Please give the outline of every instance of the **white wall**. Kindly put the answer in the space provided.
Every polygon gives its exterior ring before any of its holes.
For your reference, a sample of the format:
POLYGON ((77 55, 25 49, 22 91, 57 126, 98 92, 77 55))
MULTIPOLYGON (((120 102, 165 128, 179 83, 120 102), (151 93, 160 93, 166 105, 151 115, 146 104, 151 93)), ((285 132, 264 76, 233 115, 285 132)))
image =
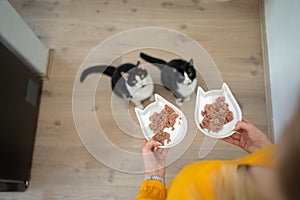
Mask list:
POLYGON ((8 48, 18 57, 30 67, 35 71, 40 74, 46 74, 46 68, 48 57, 48 50, 41 42, 33 32, 17 13, 7 0, 0 0, 0 41, 8 48))
POLYGON ((265 0, 265 14, 266 24, 268 53, 269 58, 270 76, 271 94, 272 98, 273 120, 275 141, 278 141, 281 133, 293 114, 294 111, 299 104, 300 98, 300 0, 265 0))

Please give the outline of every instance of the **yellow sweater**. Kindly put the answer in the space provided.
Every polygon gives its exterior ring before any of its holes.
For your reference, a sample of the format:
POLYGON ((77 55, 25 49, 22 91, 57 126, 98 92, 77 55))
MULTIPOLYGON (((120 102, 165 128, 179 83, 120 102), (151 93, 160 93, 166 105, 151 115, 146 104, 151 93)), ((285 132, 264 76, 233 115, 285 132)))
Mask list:
POLYGON ((222 166, 227 165, 235 166, 244 165, 261 166, 263 167, 275 169, 276 165, 275 146, 269 146, 245 157, 241 159, 237 160, 227 160, 205 161, 200 161, 183 168, 183 169, 172 182, 168 188, 168 192, 164 185, 158 181, 153 180, 145 181, 141 184, 140 192, 136 198, 136 200, 180 200, 188 200, 192 196, 195 198, 208 200, 213 199, 212 184, 212 174, 219 174, 222 172, 220 170, 222 166))

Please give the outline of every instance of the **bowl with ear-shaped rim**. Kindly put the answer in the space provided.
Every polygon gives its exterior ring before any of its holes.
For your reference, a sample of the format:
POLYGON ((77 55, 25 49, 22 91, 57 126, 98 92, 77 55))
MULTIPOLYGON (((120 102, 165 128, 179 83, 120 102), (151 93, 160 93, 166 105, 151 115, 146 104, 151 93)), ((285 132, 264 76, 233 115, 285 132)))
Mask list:
POLYGON ((223 83, 222 88, 219 90, 210 90, 205 92, 200 86, 198 86, 197 93, 196 103, 195 114, 195 122, 199 130, 206 135, 215 138, 224 138, 229 136, 233 134, 234 133, 233 129, 234 129, 237 122, 242 120, 242 113, 240 108, 235 98, 226 83, 223 83), (201 128, 200 124, 205 116, 202 116, 201 111, 204 111, 204 108, 206 104, 212 104, 219 96, 224 96, 225 98, 225 103, 227 103, 229 107, 229 110, 232 111, 233 115, 233 120, 225 124, 222 129, 218 132, 215 132, 209 131, 205 128, 201 128))
POLYGON ((151 122, 149 118, 156 112, 159 113, 165 108, 165 105, 167 105, 174 109, 174 110, 178 115, 178 116, 174 125, 174 129, 170 128, 164 128, 163 132, 164 131, 169 133, 171 141, 160 146, 158 147, 163 148, 169 148, 174 146, 182 141, 186 134, 187 128, 187 120, 184 114, 181 110, 171 103, 159 95, 158 94, 154 94, 155 101, 150 104, 142 110, 142 109, 136 107, 135 110, 136 115, 143 134, 146 139, 149 140, 156 134, 148 127, 151 122))

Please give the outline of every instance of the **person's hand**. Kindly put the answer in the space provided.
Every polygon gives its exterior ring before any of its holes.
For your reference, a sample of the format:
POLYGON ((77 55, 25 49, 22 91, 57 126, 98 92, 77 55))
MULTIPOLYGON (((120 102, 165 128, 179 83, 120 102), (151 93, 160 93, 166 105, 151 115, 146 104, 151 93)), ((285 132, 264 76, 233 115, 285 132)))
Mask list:
POLYGON ((235 125, 234 131, 238 132, 222 140, 240 147, 249 153, 252 153, 258 151, 258 150, 267 146, 272 145, 271 141, 266 137, 266 135, 257 128, 246 119, 244 118, 243 117, 242 121, 237 122, 236 127, 235 125))
POLYGON ((143 157, 145 169, 145 177, 154 176, 158 176, 164 179, 165 179, 165 163, 168 150, 167 148, 159 148, 157 147, 162 145, 152 139, 148 141, 145 139, 143 139, 142 148, 143 157))

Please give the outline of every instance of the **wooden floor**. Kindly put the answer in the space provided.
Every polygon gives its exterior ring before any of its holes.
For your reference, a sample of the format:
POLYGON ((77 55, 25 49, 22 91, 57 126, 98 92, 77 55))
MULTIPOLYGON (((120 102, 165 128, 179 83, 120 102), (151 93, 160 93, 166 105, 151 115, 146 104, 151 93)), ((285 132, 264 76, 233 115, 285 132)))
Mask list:
MULTIPOLYGON (((89 154, 79 139, 75 126, 72 113, 72 91, 76 73, 84 59, 93 48, 102 41, 115 34, 133 28, 154 26, 177 30, 193 38, 205 48, 217 65, 223 78, 231 88, 242 109, 243 115, 265 132, 267 131, 266 108, 260 32, 259 5, 258 0, 234 0, 228 3, 218 3, 213 0, 172 0, 163 1, 155 0, 151 1, 131 0, 58 0, 10 0, 10 2, 45 45, 49 48, 55 48, 51 78, 44 83, 34 154, 31 185, 25 193, 0 193, 0 200, 34 200, 87 199, 91 200, 134 199, 144 175, 119 172, 103 165, 89 154)), ((184 165, 197 161, 199 148, 203 139, 202 133, 198 132, 194 142, 181 158, 167 168, 167 182, 169 183, 184 165)), ((220 140, 206 159, 234 159, 247 154, 241 150, 220 140)), ((104 126, 108 130, 115 125, 108 106, 110 102, 103 99, 96 102, 97 114, 101 121, 101 114, 106 120, 104 126)), ((139 149, 140 140, 130 138, 123 136, 117 138, 112 135, 107 135, 111 140, 127 148, 139 149)), ((97 97, 102 95, 110 97, 111 93, 109 78, 105 78, 107 82, 98 90, 97 97)))

